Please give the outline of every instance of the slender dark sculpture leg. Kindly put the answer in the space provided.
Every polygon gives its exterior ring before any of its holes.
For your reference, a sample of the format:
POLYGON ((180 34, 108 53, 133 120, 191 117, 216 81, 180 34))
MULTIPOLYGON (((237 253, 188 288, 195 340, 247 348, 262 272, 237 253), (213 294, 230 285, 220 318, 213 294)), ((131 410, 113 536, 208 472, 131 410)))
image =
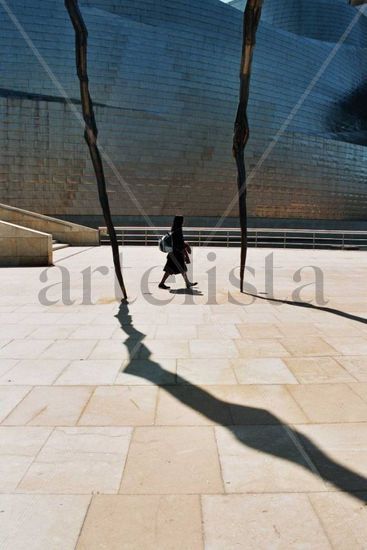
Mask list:
POLYGON ((95 118, 93 104, 89 90, 89 84, 87 68, 87 46, 88 32, 78 5, 78 0, 65 0, 65 5, 75 31, 76 55, 77 72, 80 83, 81 102, 82 106, 83 116, 85 123, 85 131, 84 136, 88 146, 97 181, 99 198, 110 239, 116 276, 120 286, 124 299, 128 299, 122 275, 116 231, 113 224, 106 186, 103 164, 97 144, 98 131, 95 118))
POLYGON ((246 172, 244 156, 244 151, 249 138, 249 127, 247 115, 247 109, 249 97, 249 93, 253 52, 256 42, 256 34, 261 15, 263 0, 247 0, 243 23, 243 41, 240 78, 240 98, 235 122, 233 142, 233 155, 236 161, 238 175, 237 180, 239 199, 239 211, 241 231, 241 253, 240 276, 240 289, 243 293, 244 273, 246 264, 247 250, 247 203, 246 172))

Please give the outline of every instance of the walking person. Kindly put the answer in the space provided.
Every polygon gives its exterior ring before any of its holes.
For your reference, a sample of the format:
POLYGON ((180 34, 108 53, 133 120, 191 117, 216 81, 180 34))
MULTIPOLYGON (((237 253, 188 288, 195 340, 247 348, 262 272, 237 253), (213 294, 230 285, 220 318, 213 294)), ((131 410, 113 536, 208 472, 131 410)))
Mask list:
POLYGON ((188 243, 185 243, 182 229, 184 218, 181 216, 175 216, 171 229, 172 241, 172 251, 167 256, 167 261, 164 267, 164 276, 159 284, 159 288, 164 289, 169 289, 170 287, 165 284, 166 281, 170 275, 181 274, 183 277, 187 288, 190 288, 198 284, 189 281, 187 274, 187 268, 186 263, 190 263, 189 254, 191 253, 191 249, 188 243))

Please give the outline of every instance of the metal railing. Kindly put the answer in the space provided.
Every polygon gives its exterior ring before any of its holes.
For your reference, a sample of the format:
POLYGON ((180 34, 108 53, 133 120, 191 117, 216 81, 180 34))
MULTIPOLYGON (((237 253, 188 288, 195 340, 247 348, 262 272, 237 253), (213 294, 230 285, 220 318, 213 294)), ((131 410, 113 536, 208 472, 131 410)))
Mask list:
MULTIPOLYGON (((249 228, 248 233, 248 247, 281 248, 337 249, 367 250, 367 231, 294 229, 249 228)), ((230 247, 240 247, 240 230, 236 228, 222 228, 218 229, 198 227, 184 227, 185 239, 195 246, 230 247)), ((157 246, 159 238, 171 229, 167 227, 117 227, 116 231, 119 244, 135 246, 157 246)), ((109 238, 106 228, 99 227, 101 244, 109 244, 109 238)))

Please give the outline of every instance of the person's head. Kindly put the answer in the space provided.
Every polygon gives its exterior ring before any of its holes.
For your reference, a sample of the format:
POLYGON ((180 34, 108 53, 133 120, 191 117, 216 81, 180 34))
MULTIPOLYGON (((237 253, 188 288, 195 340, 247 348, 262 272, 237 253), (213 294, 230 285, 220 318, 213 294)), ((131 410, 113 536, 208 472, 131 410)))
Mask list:
POLYGON ((182 228, 184 219, 183 216, 175 216, 172 225, 172 230, 176 230, 177 229, 182 228))

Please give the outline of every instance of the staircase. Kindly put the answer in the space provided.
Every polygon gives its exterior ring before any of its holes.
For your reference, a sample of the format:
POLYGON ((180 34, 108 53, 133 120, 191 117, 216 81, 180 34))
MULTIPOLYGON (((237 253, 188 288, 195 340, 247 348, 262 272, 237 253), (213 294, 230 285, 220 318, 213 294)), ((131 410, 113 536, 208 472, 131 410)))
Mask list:
POLYGON ((54 252, 70 246, 88 247, 99 246, 99 231, 95 229, 70 222, 7 205, 0 204, 0 266, 6 267, 35 266, 43 266, 52 265, 54 252))
POLYGON ((52 235, 53 239, 61 243, 66 243, 72 246, 99 246, 99 232, 95 229, 59 219, 7 205, 0 204, 0 220, 52 235))

